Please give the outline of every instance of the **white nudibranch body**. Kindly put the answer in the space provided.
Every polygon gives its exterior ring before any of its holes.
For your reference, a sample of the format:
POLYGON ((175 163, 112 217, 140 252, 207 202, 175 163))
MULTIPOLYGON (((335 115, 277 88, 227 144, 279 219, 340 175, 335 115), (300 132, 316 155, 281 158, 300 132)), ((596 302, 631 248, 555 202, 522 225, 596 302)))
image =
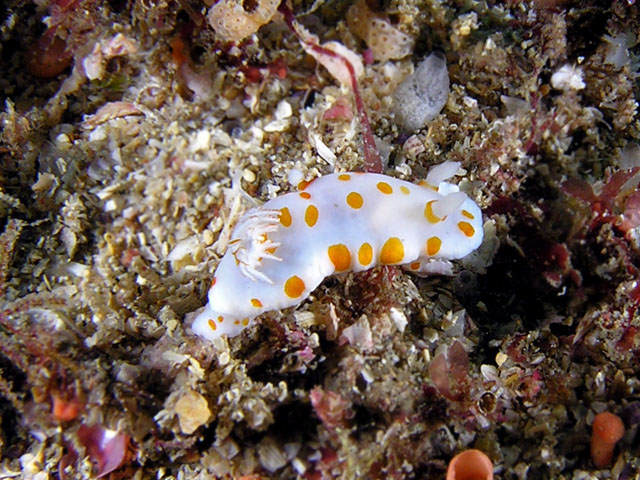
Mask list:
POLYGON ((455 185, 443 181, 455 174, 459 166, 457 162, 446 162, 431 169, 426 180, 417 185, 380 174, 351 172, 326 175, 302 186, 300 191, 279 196, 248 212, 240 219, 232 234, 227 250, 215 272, 208 295, 208 303, 195 319, 192 328, 196 334, 211 340, 222 335, 236 336, 257 316, 264 312, 300 304, 329 275, 339 272, 367 270, 377 265, 404 265, 407 269, 418 273, 441 272, 443 261, 462 258, 479 247, 483 239, 482 216, 479 207, 455 185))

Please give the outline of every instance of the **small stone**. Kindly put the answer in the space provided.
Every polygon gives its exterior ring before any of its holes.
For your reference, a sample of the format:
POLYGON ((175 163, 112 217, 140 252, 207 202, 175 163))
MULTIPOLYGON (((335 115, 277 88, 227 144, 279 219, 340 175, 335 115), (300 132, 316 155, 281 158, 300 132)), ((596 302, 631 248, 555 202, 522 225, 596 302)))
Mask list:
POLYGON ((215 238, 213 234, 210 230, 205 230, 203 233, 202 238, 203 242, 206 246, 210 246, 214 243, 215 238))
POLYGON ((242 175, 244 180, 249 183, 253 183, 256 179, 256 175, 253 171, 248 169, 244 169, 242 175))
POLYGON ((195 152, 205 151, 210 148, 211 140, 211 133, 207 130, 201 130, 197 132, 197 133, 191 143, 190 148, 192 152, 197 153, 195 152))
POLYGON ((498 367, 502 366, 502 364, 508 360, 508 356, 505 354, 501 352, 498 352, 495 359, 496 363, 498 366, 498 367))
POLYGON ((286 119, 291 117, 293 112, 290 103, 285 100, 283 100, 278 103, 275 113, 275 118, 278 120, 286 119))
POLYGON ((60 133, 55 139, 56 148, 57 148, 62 151, 67 151, 71 146, 72 145, 70 139, 68 135, 64 133, 60 133))
POLYGON ((180 428, 182 432, 188 435, 193 433, 201 426, 207 423, 211 415, 207 400, 200 394, 193 390, 188 390, 183 396, 179 398, 175 405, 174 409, 179 419, 180 428))
POLYGON ((259 444, 257 449, 261 465, 270 472, 273 472, 283 467, 287 462, 287 458, 285 453, 271 437, 265 437, 259 444))
POLYGON ((393 306, 390 310, 390 316, 396 327, 400 332, 403 332, 408 322, 406 315, 398 309, 393 306))

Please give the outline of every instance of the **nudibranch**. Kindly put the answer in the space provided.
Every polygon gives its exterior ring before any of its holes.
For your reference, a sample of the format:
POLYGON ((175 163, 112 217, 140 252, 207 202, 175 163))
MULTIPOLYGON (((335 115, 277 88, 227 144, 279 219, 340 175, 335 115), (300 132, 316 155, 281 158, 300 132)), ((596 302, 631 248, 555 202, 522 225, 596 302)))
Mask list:
POLYGON ((253 319, 264 312, 300 304, 329 275, 340 272, 368 270, 377 265, 404 265, 410 272, 427 273, 440 270, 443 262, 464 257, 479 247, 483 239, 482 216, 479 207, 455 185, 444 181, 454 175, 460 166, 457 162, 446 162, 431 169, 425 181, 415 184, 379 174, 354 172, 330 174, 300 185, 300 191, 279 196, 245 213, 234 228, 227 249, 216 270, 208 294, 208 302, 191 327, 198 335, 211 340, 222 335, 235 336, 250 324, 253 319))

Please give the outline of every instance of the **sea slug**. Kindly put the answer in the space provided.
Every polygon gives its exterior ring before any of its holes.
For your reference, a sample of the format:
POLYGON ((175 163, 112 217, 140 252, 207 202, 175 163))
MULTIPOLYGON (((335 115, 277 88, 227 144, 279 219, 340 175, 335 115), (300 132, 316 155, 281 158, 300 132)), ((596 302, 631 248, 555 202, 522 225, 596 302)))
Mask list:
POLYGON ((443 263, 466 256, 481 244, 483 236, 481 211, 477 205, 455 185, 445 182, 460 168, 457 162, 446 162, 431 169, 425 181, 417 185, 380 174, 354 172, 330 174, 299 186, 300 191, 279 196, 244 214, 233 231, 226 252, 216 270, 208 294, 208 303, 194 321, 192 328, 198 335, 211 340, 224 334, 231 336, 238 335, 260 313, 299 304, 329 275, 339 272, 368 270, 377 265, 405 265, 408 270, 420 273, 441 272, 443 263))

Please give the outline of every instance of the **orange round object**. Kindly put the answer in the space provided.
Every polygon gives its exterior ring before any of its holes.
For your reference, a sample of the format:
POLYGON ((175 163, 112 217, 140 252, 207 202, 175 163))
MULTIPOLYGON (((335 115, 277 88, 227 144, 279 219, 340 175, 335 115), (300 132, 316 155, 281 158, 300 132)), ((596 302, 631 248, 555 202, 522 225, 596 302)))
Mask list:
POLYGON ((596 415, 592 424, 591 453, 592 461, 597 468, 603 468, 607 466, 611 463, 616 443, 621 439, 624 434, 625 428, 623 423, 619 416, 609 412, 603 412, 596 415))
POLYGON ((453 457, 450 462, 447 471, 446 480, 493 480, 493 465, 488 456, 481 451, 476 449, 470 449, 462 452, 453 457))
POLYGON ((56 420, 63 422, 74 420, 79 414, 83 407, 82 403, 78 400, 73 399, 69 400, 62 397, 58 394, 54 393, 52 396, 52 414, 56 420))

